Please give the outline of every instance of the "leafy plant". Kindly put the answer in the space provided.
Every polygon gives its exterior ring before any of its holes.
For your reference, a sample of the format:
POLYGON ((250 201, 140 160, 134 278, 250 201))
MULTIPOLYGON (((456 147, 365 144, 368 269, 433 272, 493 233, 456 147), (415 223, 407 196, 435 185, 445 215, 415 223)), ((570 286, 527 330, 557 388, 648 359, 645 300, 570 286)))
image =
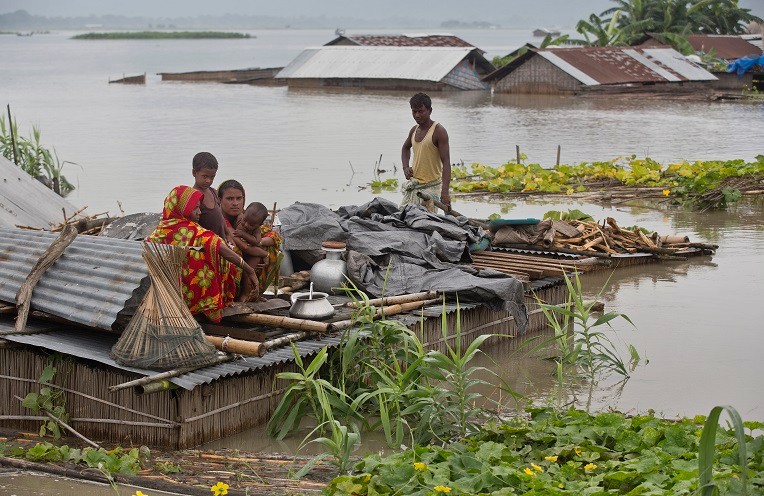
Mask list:
MULTIPOLYGON (((580 279, 576 273, 573 279, 564 274, 564 278, 568 291, 568 300, 564 306, 546 304, 538 300, 540 308, 553 330, 561 353, 558 363, 561 367, 568 366, 580 367, 593 383, 599 373, 605 371, 613 371, 625 377, 629 377, 629 372, 612 341, 604 332, 596 329, 604 325, 610 326, 610 322, 617 318, 621 317, 633 326, 632 322, 626 315, 614 312, 608 312, 600 315, 592 322, 595 313, 592 309, 596 302, 586 302, 583 297, 580 279), (572 330, 572 337, 568 333, 572 330)), ((632 347, 632 356, 637 351, 632 347)))
POLYGON ((4 116, 0 116, 0 152, 6 158, 12 161, 17 160, 19 167, 33 177, 38 179, 61 196, 65 197, 76 188, 61 172, 66 164, 79 165, 73 162, 60 160, 54 148, 52 152, 41 144, 41 132, 39 128, 33 126, 31 139, 19 135, 15 120, 7 126, 4 116))
MULTIPOLYGON (((48 385, 55 375, 57 369, 52 364, 48 364, 44 369, 38 381, 42 386, 38 393, 31 392, 26 395, 22 402, 23 406, 32 410, 36 413, 42 412, 50 414, 63 422, 68 422, 69 416, 66 409, 65 397, 63 391, 52 387, 48 385)), ((40 428, 39 433, 42 438, 49 433, 56 439, 61 438, 61 427, 54 419, 44 421, 40 428)))
MULTIPOLYGON (((708 484, 702 483, 698 469, 699 450, 703 442, 699 432, 706 418, 666 420, 655 417, 652 412, 630 416, 617 412, 589 413, 574 409, 561 410, 533 407, 527 409, 525 414, 499 423, 489 423, 471 436, 444 446, 420 446, 386 456, 375 454, 367 456, 355 466, 353 473, 336 477, 325 490, 325 494, 346 496, 361 494, 429 495, 436 494, 562 495, 607 494, 696 495, 708 484)), ((743 469, 758 476, 751 479, 752 493, 760 494, 764 488, 764 435, 738 437, 725 429, 719 429, 716 447, 723 453, 716 463, 716 471, 711 480, 721 494, 735 494, 743 490, 743 469), (752 454, 746 461, 734 456, 742 442, 752 454)))

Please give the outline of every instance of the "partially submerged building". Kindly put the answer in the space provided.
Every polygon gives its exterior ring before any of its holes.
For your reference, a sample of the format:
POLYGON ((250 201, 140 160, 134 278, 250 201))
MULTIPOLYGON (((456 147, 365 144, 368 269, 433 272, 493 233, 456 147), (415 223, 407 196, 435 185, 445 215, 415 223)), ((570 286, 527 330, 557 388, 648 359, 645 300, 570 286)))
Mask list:
MULTIPOLYGON (((738 59, 749 57, 755 58, 762 56, 762 40, 761 35, 708 35, 695 34, 687 36, 687 40, 696 53, 710 55, 722 61, 722 65, 708 68, 718 79, 711 84, 717 90, 739 90, 743 88, 754 88, 760 91, 764 90, 764 68, 760 65, 755 66, 749 71, 741 75, 727 72, 726 65, 731 63, 738 59)), ((639 48, 655 46, 662 42, 653 35, 646 35, 639 48)))
POLYGON ((494 92, 504 93, 557 94, 608 93, 627 93, 638 92, 661 93, 679 93, 705 91, 711 90, 708 83, 717 79, 714 75, 690 61, 672 48, 662 46, 658 47, 591 47, 531 49, 483 79, 492 85, 494 92))
POLYGON ((275 76, 285 79, 290 88, 354 88, 390 90, 433 91, 466 90, 487 90, 490 86, 481 79, 495 69, 483 55, 481 51, 473 47, 395 46, 353 46, 333 45, 306 49, 275 76))
POLYGON ((325 46, 386 46, 409 47, 450 47, 477 48, 471 44, 457 36, 449 35, 413 34, 391 35, 369 35, 365 34, 347 35, 343 33, 336 38, 325 44, 325 46))

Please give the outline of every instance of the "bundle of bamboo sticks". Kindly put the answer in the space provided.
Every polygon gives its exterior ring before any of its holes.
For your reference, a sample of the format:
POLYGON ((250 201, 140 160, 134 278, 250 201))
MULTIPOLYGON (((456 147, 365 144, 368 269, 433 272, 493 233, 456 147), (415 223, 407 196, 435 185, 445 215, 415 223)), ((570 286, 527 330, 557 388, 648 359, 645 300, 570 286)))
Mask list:
POLYGON ((216 362, 218 354, 214 346, 207 341, 199 324, 190 312, 182 296, 180 279, 181 267, 187 255, 185 247, 154 243, 144 243, 143 257, 147 265, 151 280, 151 284, 142 302, 117 343, 112 347, 112 355, 115 360, 124 365, 163 370, 185 367, 202 367, 216 362))

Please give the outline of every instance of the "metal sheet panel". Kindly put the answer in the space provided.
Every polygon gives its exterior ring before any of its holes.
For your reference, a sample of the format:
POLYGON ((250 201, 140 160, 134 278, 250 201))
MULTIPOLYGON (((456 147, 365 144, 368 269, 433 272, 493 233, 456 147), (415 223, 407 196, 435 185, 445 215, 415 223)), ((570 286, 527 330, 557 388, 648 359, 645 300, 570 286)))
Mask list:
POLYGON ((672 49, 658 48, 647 48, 642 50, 645 55, 651 59, 670 69, 675 73, 679 74, 683 79, 690 81, 710 81, 717 80, 716 76, 690 61, 686 57, 672 49))
POLYGON ((63 222, 63 209, 70 215, 79 209, 69 202, 30 176, 10 161, 0 155, 0 227, 29 226, 39 228, 48 229, 63 222))
POLYGON ((475 48, 463 47, 402 47, 364 46, 325 46, 306 49, 277 75, 276 78, 343 79, 347 78, 370 79, 397 79, 439 82, 475 48))
POLYGON ((716 57, 729 61, 748 56, 762 54, 761 43, 761 37, 759 34, 759 46, 754 45, 746 37, 737 35, 689 35, 687 38, 694 50, 708 53, 713 50, 716 57))
POLYGON ((665 79, 669 81, 676 82, 683 80, 659 65, 655 63, 646 56, 633 49, 624 49, 624 53, 625 53, 649 68, 654 72, 658 74, 665 79))
MULTIPOLYGON (((55 326, 56 330, 39 334, 9 335, 2 337, 10 341, 55 351, 80 358, 95 361, 114 368, 147 376, 159 373, 158 371, 123 366, 115 362, 109 354, 118 337, 114 335, 95 331, 64 326, 55 326)), ((195 387, 222 378, 258 370, 277 365, 294 361, 294 355, 291 347, 288 346, 271 351, 262 357, 247 357, 217 365, 200 369, 168 380, 186 390, 191 390, 195 387)), ((332 336, 317 340, 296 341, 295 345, 301 357, 305 358, 316 353, 325 346, 332 348, 337 347, 340 341, 340 336, 332 336)), ((38 321, 30 321, 29 328, 38 329, 47 329, 51 325, 38 321)), ((13 329, 13 322, 8 320, 0 320, 0 330, 13 329)))
MULTIPOLYGON (((62 255, 43 275, 32 294, 31 308, 43 311, 86 326, 110 330, 118 315, 141 286, 141 281, 149 275, 142 257, 142 246, 139 242, 84 235, 79 235, 66 249, 62 255)), ((55 233, 0 227, 0 301, 14 304, 18 290, 32 268, 56 237, 55 233)))
POLYGON ((548 51, 539 51, 538 54, 553 64, 564 72, 578 80, 583 84, 590 86, 596 86, 600 84, 597 80, 591 77, 587 74, 570 63, 557 56, 556 54, 548 51))

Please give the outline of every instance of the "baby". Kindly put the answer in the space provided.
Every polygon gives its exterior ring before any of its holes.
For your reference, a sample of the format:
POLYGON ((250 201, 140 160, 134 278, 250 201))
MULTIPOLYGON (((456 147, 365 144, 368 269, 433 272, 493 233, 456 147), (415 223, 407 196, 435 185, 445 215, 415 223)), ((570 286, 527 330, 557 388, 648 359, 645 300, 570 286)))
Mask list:
MULTIPOLYGON (((275 238, 268 236, 263 236, 262 231, 263 226, 269 214, 267 208, 260 202, 252 202, 238 218, 233 233, 233 242, 239 249, 245 262, 257 270, 259 275, 266 272, 265 268, 270 260, 269 252, 275 244, 275 238)), ((243 280, 241 294, 248 294, 248 281, 243 280)))

